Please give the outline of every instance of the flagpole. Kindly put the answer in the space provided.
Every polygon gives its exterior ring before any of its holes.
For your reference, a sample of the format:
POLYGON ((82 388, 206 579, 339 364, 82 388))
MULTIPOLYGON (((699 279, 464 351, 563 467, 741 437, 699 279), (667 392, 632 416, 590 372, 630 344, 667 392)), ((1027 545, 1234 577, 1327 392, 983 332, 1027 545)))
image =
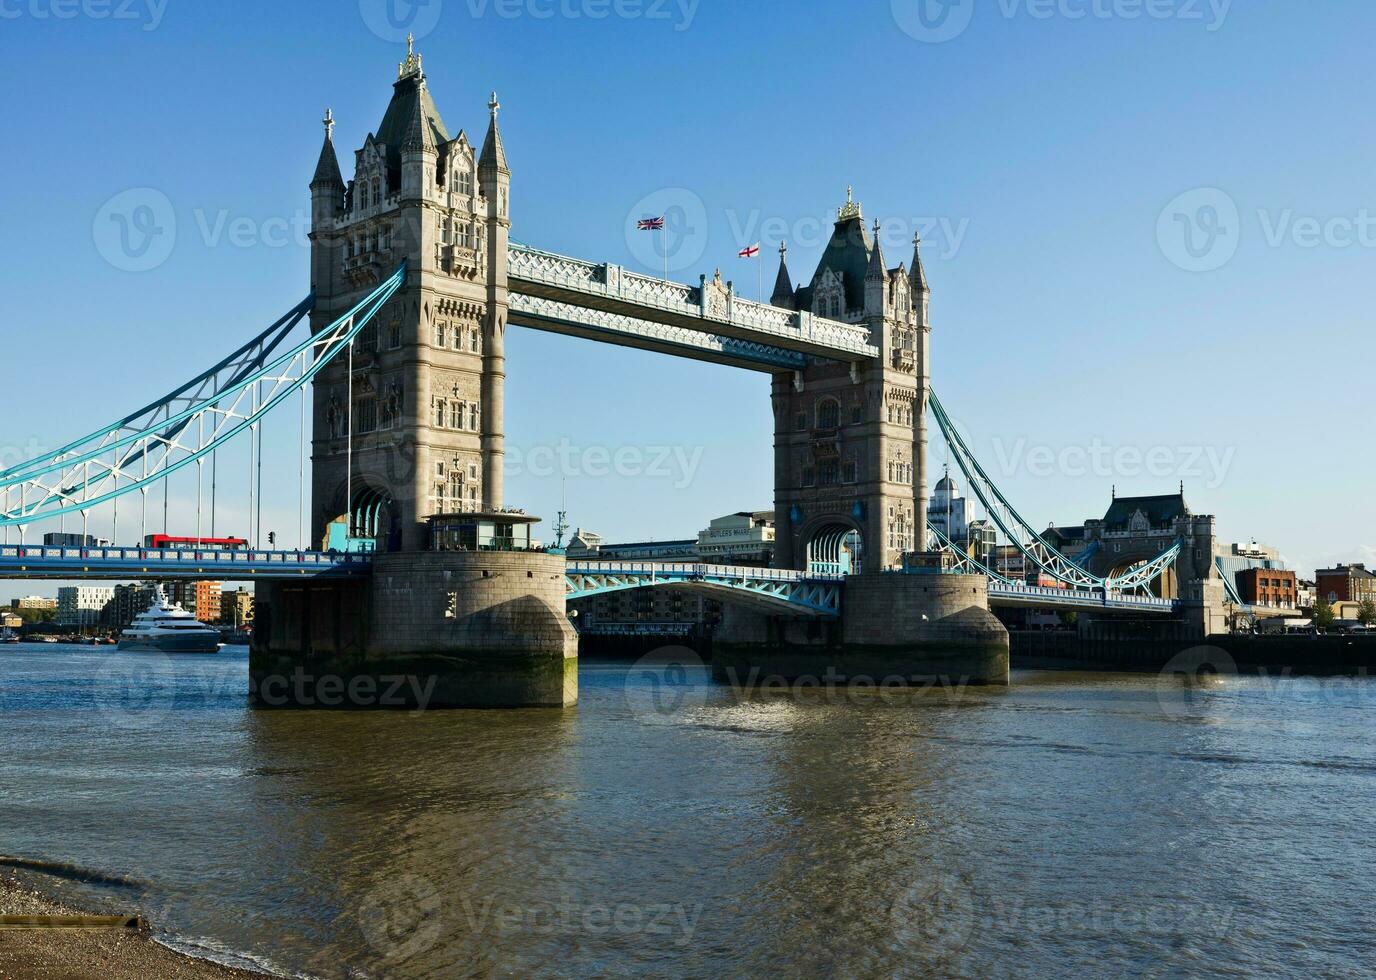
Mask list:
POLYGON ((660 226, 661 238, 661 247, 664 263, 664 278, 667 282, 669 273, 668 264, 666 234, 667 220, 660 226))

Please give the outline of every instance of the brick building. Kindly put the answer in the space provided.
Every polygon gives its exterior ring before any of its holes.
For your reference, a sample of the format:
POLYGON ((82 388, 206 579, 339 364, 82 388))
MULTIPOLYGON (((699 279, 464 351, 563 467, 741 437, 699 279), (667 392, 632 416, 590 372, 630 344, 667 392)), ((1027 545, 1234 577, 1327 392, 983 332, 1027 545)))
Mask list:
POLYGON ((1294 571, 1262 568, 1252 568, 1237 572, 1236 579, 1239 596, 1246 605, 1292 609, 1298 607, 1298 582, 1294 571))
POLYGON ((1316 570, 1316 595, 1331 602, 1344 601, 1360 602, 1369 599, 1376 600, 1376 575, 1369 571, 1364 564, 1355 564, 1347 565, 1339 564, 1334 568, 1316 570))

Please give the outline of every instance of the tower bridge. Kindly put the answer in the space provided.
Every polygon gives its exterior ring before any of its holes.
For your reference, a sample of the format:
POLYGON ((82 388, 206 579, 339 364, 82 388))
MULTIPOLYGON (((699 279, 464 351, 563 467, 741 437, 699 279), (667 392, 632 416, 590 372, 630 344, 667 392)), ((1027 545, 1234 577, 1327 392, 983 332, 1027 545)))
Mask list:
POLYGON ((824 668, 873 676, 957 674, 973 682, 1007 682, 1007 634, 988 610, 991 602, 1175 613, 1191 619, 1202 638, 1221 620, 1213 562, 1197 560, 1213 536, 1211 518, 1152 539, 1159 551, 1135 553, 1105 568, 1077 561, 1018 514, 963 442, 930 386, 930 289, 917 240, 910 259, 892 266, 850 192, 808 284, 795 287, 784 248, 769 304, 745 301, 718 274, 684 285, 601 262, 550 253, 511 239, 514 191, 493 93, 480 146, 448 128, 432 98, 417 54, 408 49, 381 122, 353 154, 353 177, 345 181, 335 147, 332 111, 311 182, 311 294, 292 311, 220 363, 158 401, 47 456, 0 472, 0 574, 8 575, 262 577, 252 669, 255 679, 308 661, 339 673, 428 671, 442 676, 433 702, 457 705, 567 705, 576 699, 576 637, 563 610, 566 596, 667 584, 713 590, 732 601, 719 635, 725 663, 790 674, 824 668), (508 508, 503 485, 506 329, 513 324, 770 374, 774 422, 776 569, 594 567, 528 548, 530 520, 508 508), (121 519, 147 527, 147 490, 194 466, 200 524, 202 470, 220 446, 238 437, 260 448, 263 419, 298 405, 312 463, 302 519, 313 547, 293 552, 261 551, 261 525, 243 559, 210 560, 199 550, 150 556, 142 549, 45 549, 24 544, 28 528, 112 509, 115 540, 121 519), (1052 587, 1013 582, 964 553, 926 520, 929 418, 995 525, 1052 587), (308 314, 311 335, 287 350, 287 336, 308 314), (1148 594, 1169 573, 1179 578, 1177 596, 1148 594))

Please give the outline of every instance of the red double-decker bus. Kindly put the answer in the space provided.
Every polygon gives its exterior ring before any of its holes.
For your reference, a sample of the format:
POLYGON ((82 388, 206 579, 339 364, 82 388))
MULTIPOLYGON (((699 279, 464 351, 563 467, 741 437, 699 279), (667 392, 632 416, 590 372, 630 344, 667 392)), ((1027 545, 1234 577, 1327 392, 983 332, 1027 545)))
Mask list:
POLYGON ((152 534, 145 537, 145 547, 151 549, 172 549, 183 548, 209 550, 236 550, 247 549, 249 542, 245 539, 232 537, 224 538, 211 538, 179 537, 162 534, 152 534))

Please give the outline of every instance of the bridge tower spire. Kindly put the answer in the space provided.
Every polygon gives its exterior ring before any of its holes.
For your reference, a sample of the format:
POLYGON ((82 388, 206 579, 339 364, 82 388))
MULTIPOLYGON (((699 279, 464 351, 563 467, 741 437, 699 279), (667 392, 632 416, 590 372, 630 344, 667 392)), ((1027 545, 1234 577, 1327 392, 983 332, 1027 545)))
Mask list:
POLYGON ((779 248, 779 268, 770 302, 775 306, 788 309, 796 309, 794 290, 787 265, 787 241, 781 241, 779 248))
POLYGON ((485 207, 482 217, 485 225, 487 284, 483 370, 483 399, 485 406, 482 429, 485 500, 487 510, 500 510, 504 505, 503 463, 504 459, 504 391, 505 371, 504 340, 508 311, 508 264, 510 175, 499 130, 497 93, 493 91, 488 105, 490 119, 478 166, 479 183, 485 207))
MULTIPOLYGON (((776 559, 781 566, 801 569, 815 563, 871 572, 901 566, 905 552, 923 547, 916 498, 925 491, 919 453, 915 459, 917 408, 918 322, 906 269, 887 269, 878 221, 871 233, 850 187, 810 284, 791 292, 793 307, 809 315, 821 330, 827 320, 867 327, 876 356, 850 365, 818 359, 798 371, 775 375, 773 390, 775 415, 776 559)), ((774 302, 780 306, 784 288, 782 268, 774 302)))
POLYGON ((921 237, 920 233, 914 235, 912 267, 909 274, 913 325, 914 367, 916 378, 916 394, 913 419, 914 509, 916 531, 914 551, 925 551, 928 504, 927 496, 928 408, 930 397, 930 338, 931 326, 929 316, 930 290, 920 252, 921 237))
POLYGON ((315 385, 312 539, 316 542, 373 538, 379 550, 414 551, 426 546, 426 522, 434 515, 499 510, 504 504, 502 481, 504 364, 510 176, 497 127, 495 95, 489 104, 488 136, 480 156, 463 130, 452 136, 432 97, 420 56, 411 40, 397 71, 383 119, 354 154, 355 173, 347 184, 340 173, 332 142, 333 113, 325 116, 326 137, 313 189, 312 267, 316 296, 313 325, 321 330, 406 262, 408 279, 355 342, 352 358, 340 358, 320 372, 315 385))
MULTIPOLYGON (((344 204, 345 187, 332 139, 335 122, 332 110, 327 108, 322 122, 325 129, 324 139, 310 188, 312 200, 312 229, 322 229, 333 223, 342 211, 344 204)), ((312 275, 312 290, 329 283, 332 268, 324 260, 326 252, 313 248, 312 275)))

